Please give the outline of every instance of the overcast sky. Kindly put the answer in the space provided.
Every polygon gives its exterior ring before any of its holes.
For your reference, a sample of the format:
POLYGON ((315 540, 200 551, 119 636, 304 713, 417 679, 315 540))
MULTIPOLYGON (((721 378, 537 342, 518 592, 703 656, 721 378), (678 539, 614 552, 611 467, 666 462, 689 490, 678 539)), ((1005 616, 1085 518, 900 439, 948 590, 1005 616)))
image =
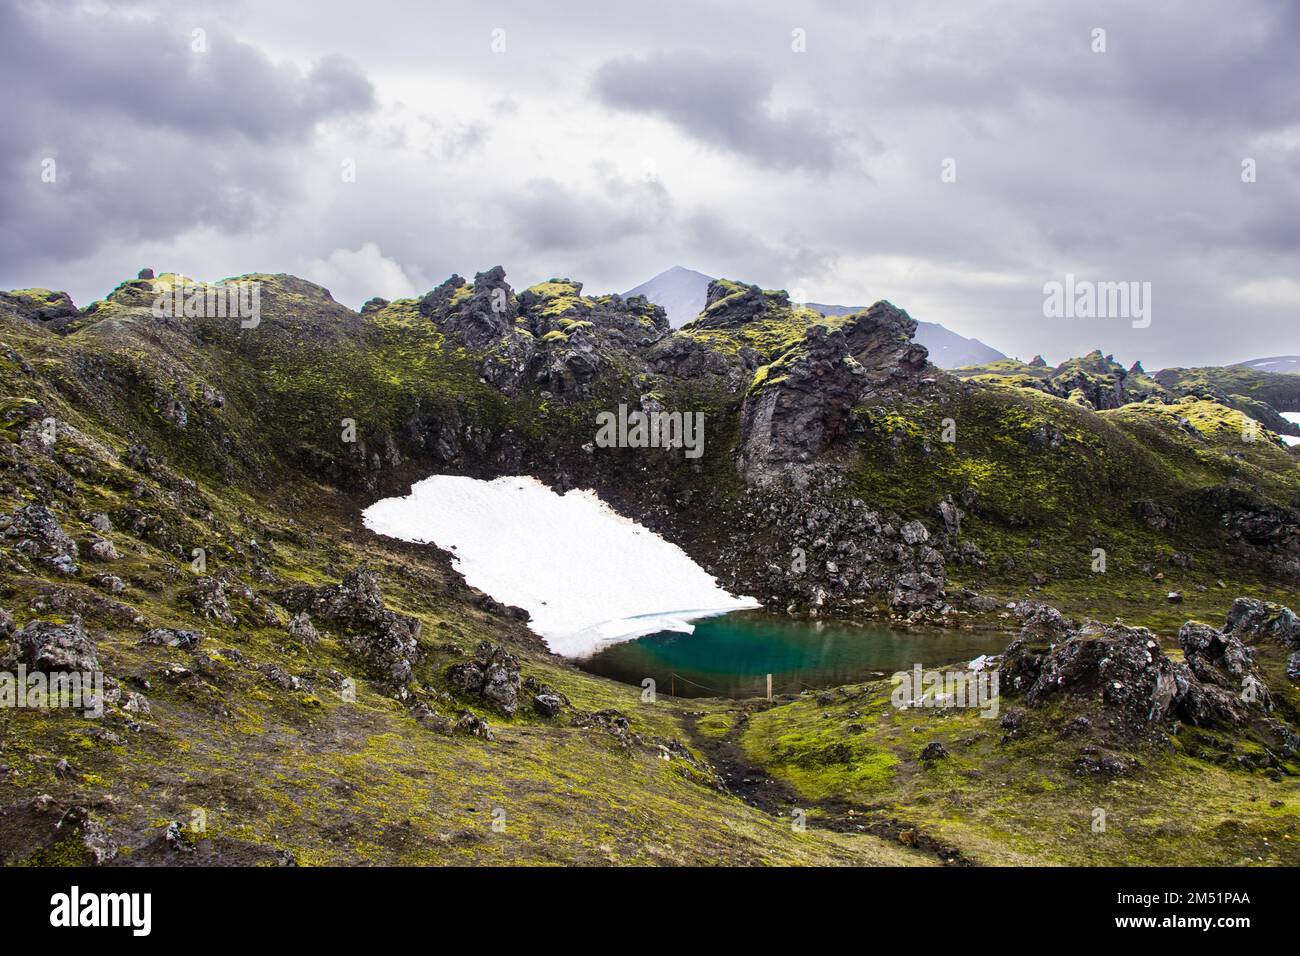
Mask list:
POLYGON ((29 3, 0 4, 0 89, 5 90, 0 158, 0 287, 64 288, 84 305, 145 266, 211 279, 251 272, 290 272, 325 284, 344 304, 423 293, 454 271, 468 276, 499 262, 517 289, 555 275, 583 280, 589 292, 624 291, 672 264, 795 291, 804 300, 855 305, 887 298, 912 313, 1026 358, 1039 351, 1054 361, 1098 347, 1151 368, 1300 353, 1300 4, 1279 0, 1162 3, 790 2, 415 2, 29 3), (1151 325, 1140 329, 1124 318, 1044 318, 1043 284, 1070 273, 1083 280, 1151 282, 1151 325), (1254 159, 1256 182, 1242 182, 1245 159, 1254 159))

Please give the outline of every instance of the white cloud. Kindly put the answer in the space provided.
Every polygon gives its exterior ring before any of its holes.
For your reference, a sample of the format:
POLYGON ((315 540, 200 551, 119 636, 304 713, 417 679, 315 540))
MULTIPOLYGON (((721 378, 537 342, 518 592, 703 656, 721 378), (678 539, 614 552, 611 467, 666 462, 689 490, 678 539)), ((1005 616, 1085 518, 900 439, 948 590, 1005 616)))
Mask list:
POLYGON ((303 263, 301 276, 330 290, 334 300, 357 310, 367 299, 377 296, 391 300, 412 297, 425 290, 398 263, 384 255, 375 243, 368 242, 354 250, 339 248, 332 251, 327 257, 308 260, 303 263))
POLYGON ((1269 306, 1300 307, 1300 281, 1286 277, 1274 277, 1245 283, 1234 289, 1234 294, 1238 299, 1251 304, 1269 306))

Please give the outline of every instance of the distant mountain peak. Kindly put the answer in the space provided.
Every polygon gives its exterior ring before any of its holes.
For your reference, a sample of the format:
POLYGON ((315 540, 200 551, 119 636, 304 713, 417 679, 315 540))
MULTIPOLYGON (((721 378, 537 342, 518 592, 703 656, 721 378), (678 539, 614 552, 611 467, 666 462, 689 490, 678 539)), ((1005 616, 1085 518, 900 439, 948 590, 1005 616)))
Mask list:
POLYGON ((679 265, 674 265, 624 293, 624 298, 642 294, 650 301, 664 308, 673 328, 679 327, 697 316, 705 306, 708 287, 715 278, 679 265))
POLYGON ((1283 374, 1300 374, 1300 355, 1283 355, 1254 359, 1238 363, 1231 367, 1245 367, 1260 371, 1265 371, 1283 374))

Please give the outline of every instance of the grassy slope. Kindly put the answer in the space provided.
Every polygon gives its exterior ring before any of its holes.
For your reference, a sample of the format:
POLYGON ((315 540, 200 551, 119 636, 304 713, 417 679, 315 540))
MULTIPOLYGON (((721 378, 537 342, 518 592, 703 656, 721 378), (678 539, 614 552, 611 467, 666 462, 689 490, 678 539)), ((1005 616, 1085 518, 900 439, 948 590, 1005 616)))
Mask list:
MULTIPOLYGON (((0 354, 0 438, 12 443, 26 425, 31 401, 121 454, 130 432, 198 482, 190 493, 114 462, 99 464, 52 504, 69 534, 85 534, 81 511, 107 510, 123 560, 106 569, 127 579, 124 601, 147 621, 124 625, 119 613, 90 605, 86 625, 104 631, 100 647, 111 674, 147 678, 154 714, 116 744, 88 735, 85 721, 62 714, 0 713, 0 747, 12 772, 0 784, 0 799, 11 806, 46 792, 63 805, 89 805, 129 847, 201 806, 222 846, 288 846, 302 861, 475 862, 925 862, 930 857, 865 836, 802 832, 714 789, 709 773, 649 748, 623 751, 609 734, 523 715, 511 721, 489 714, 498 742, 433 734, 363 681, 357 704, 346 704, 320 680, 309 691, 285 692, 252 668, 270 662, 307 677, 355 667, 333 639, 305 652, 279 626, 254 624, 263 608, 238 605, 239 627, 202 622, 211 674, 186 652, 134 646, 146 626, 196 624, 183 600, 191 546, 210 549, 210 571, 272 572, 282 581, 328 582, 366 557, 379 567, 389 605, 424 621, 422 680, 443 689, 442 669, 484 638, 509 644, 525 658, 524 671, 561 688, 582 711, 616 706, 646 738, 688 739, 689 721, 674 702, 642 705, 634 689, 576 672, 542 653, 519 627, 481 610, 438 551, 385 542, 356 528, 356 499, 305 477, 293 467, 305 457, 346 465, 357 452, 338 443, 338 421, 352 416, 363 438, 396 433, 420 411, 454 409, 470 421, 562 443, 590 431, 589 407, 554 405, 529 392, 512 402, 478 380, 475 361, 418 318, 412 302, 395 302, 368 322, 300 288, 269 278, 262 334, 240 334, 227 325, 200 325, 197 338, 160 329, 112 303, 66 339, 7 321, 0 337, 35 366, 36 379, 0 354), (139 539, 119 519, 132 506, 163 517, 163 528, 139 539), (180 430, 162 414, 167 394, 185 399, 191 424, 180 430), (210 409, 194 399, 205 382, 222 388, 225 404, 210 409), (507 833, 491 832, 491 809, 506 808, 507 833), (196 672, 179 681, 163 675, 169 662, 196 672), (74 772, 55 772, 62 756, 74 772)), ((905 402, 861 408, 863 432, 847 459, 855 491, 875 504, 934 522, 934 502, 970 486, 980 494, 963 530, 994 558, 987 569, 952 568, 953 576, 1003 598, 1025 596, 1030 570, 1049 574, 1041 593, 1070 611, 1169 628, 1192 615, 1214 620, 1239 592, 1295 602, 1265 574, 1218 554, 1212 523, 1196 513, 1195 492, 1234 480, 1287 503, 1297 500, 1295 459, 1264 443, 1228 457, 1231 412, 1205 402, 1185 407, 1209 438, 1191 437, 1158 406, 1133 406, 1099 416, 1062 399, 1020 390, 955 386, 935 403, 905 402), (1167 535, 1153 535, 1131 506, 1142 498, 1170 503, 1187 518, 1167 535), (1106 546, 1111 564, 1104 578, 1088 571, 1092 546, 1106 546), (1174 572, 1166 559, 1177 549, 1196 553, 1196 567, 1174 572), (1185 606, 1172 610, 1159 599, 1170 586, 1184 588, 1185 606), (937 440, 949 416, 958 424, 956 444, 937 440), (1161 567, 1163 582, 1139 570, 1146 562, 1161 567)), ((986 861, 1084 860, 1080 846, 1063 837, 1097 796, 1080 783, 1056 782, 1063 831, 1054 830, 1033 780, 1061 772, 1029 747, 996 752, 976 741, 939 770, 919 774, 908 762, 924 739, 877 706, 848 766, 822 772, 819 755, 844 722, 803 700, 756 716, 740 736, 752 757, 816 799, 853 799, 895 807, 986 861), (1039 813, 1007 810, 1001 801, 1009 791, 1039 813)), ((1243 806, 1262 835, 1277 814, 1253 805, 1260 780, 1180 763, 1151 766, 1151 784, 1123 806, 1176 820, 1185 793, 1227 812, 1243 806)), ((729 354, 748 344, 766 364, 780 358, 810 319, 791 311, 735 337, 711 329, 688 332, 729 354)), ((735 441, 734 419, 722 415, 699 481, 729 500, 745 493, 724 451, 735 441)), ((41 575, 8 574, 0 602, 25 622, 37 594, 55 584, 41 575)), ((691 701, 707 714, 696 730, 733 733, 729 704, 691 701)), ((734 411, 740 396, 712 393, 671 395, 676 402, 734 411)), ((9 860, 38 859, 30 833, 4 835, 9 860)), ((31 484, 20 480, 0 494, 8 512, 31 497, 31 484)), ((1173 859, 1158 843, 1129 844, 1128 859, 1173 859)), ((55 453, 65 466, 94 452, 62 437, 55 453)), ((411 462, 382 473, 386 488, 422 472, 411 462)), ((964 731, 963 718, 926 716, 936 733, 964 731)))
MULTIPOLYGON (((104 670, 149 697, 151 714, 132 718, 116 710, 99 723, 65 711, 0 711, 0 802, 14 810, 0 833, 0 851, 8 863, 78 862, 86 858, 72 835, 55 840, 54 824, 68 807, 86 807, 124 849, 118 860, 149 859, 166 824, 206 813, 206 834, 189 833, 203 859, 265 863, 268 848, 286 848, 304 863, 926 863, 926 856, 872 838, 801 832, 717 790, 710 773, 678 757, 666 759, 652 741, 683 738, 682 709, 672 700, 642 705, 638 689, 582 674, 549 657, 520 626, 481 610, 442 552, 379 539, 356 526, 356 500, 286 471, 274 451, 281 442, 327 439, 335 415, 390 416, 393 404, 428 399, 495 401, 429 331, 388 340, 394 316, 386 316, 374 350, 357 350, 350 339, 316 341, 320 328, 293 328, 292 348, 258 358, 256 374, 237 356, 167 333, 107 306, 96 324, 62 339, 10 320, 0 339, 32 365, 32 377, 8 353, 0 357, 1 441, 17 442, 36 408, 79 430, 63 433, 36 475, 0 488, 0 510, 11 512, 77 462, 90 462, 71 490, 49 495, 64 529, 77 538, 91 533, 81 514, 109 513, 120 560, 100 567, 86 561, 77 580, 56 579, 39 567, 11 566, 0 586, 0 603, 18 619, 64 620, 75 608, 98 637, 104 670), (264 599, 277 585, 330 582, 365 559, 379 569, 389 606, 421 618, 425 655, 418 680, 444 690, 443 668, 486 638, 515 648, 530 674, 564 691, 581 711, 617 707, 652 744, 625 750, 611 734, 521 712, 512 720, 461 701, 490 719, 497 741, 439 734, 419 726, 401 706, 361 679, 356 702, 347 703, 328 681, 329 672, 356 673, 356 664, 330 635, 310 650, 286 634, 284 610, 232 597, 237 626, 197 618, 188 605, 190 547, 207 548, 209 575, 233 571, 264 599), (195 403, 186 430, 160 418, 159 393, 186 395, 205 380, 225 390, 225 405, 202 412, 195 403), (198 653, 136 644, 144 630, 157 625, 200 627, 206 632, 198 653), (151 476, 122 462, 128 431, 197 483, 191 488, 165 470, 151 476), (102 569, 125 579, 126 592, 109 600, 86 579, 102 569), (349 390, 359 367, 389 378, 396 391, 349 390), (271 663, 304 680, 301 690, 283 689, 256 669, 271 663), (158 519, 142 537, 125 531, 133 507, 158 519), (38 794, 53 797, 56 811, 34 818, 26 808, 38 794), (314 404, 326 426, 285 412, 314 404), (273 384, 292 378, 293 402, 280 401, 273 384), (280 417, 263 417, 266 381, 280 417), (493 809, 505 810, 506 832, 491 830, 493 809), (51 592, 65 605, 50 609, 51 592)), ((267 322, 281 321, 283 303, 271 302, 267 322)))
POLYGON ((1145 750, 1134 772, 1110 781, 1074 771, 1072 763, 1082 743, 1067 739, 1043 740, 1065 721, 1050 711, 1036 713, 1037 731, 1006 741, 997 721, 983 718, 974 710, 896 710, 890 703, 890 684, 881 682, 841 689, 833 704, 806 698, 755 714, 739 737, 750 758, 793 787, 813 805, 858 806, 863 817, 900 814, 934 836, 953 842, 974 862, 987 864, 1150 865, 1300 864, 1300 783, 1294 775, 1277 779, 1233 765, 1241 746, 1185 729, 1171 751, 1145 750), (925 764, 918 758, 923 748, 934 740, 944 744, 951 756, 925 764), (1105 831, 1093 831, 1094 810, 1105 810, 1105 831))
POLYGON ((1291 453, 1269 441, 1241 442, 1242 413, 1210 402, 1189 401, 1173 405, 1136 404, 1100 414, 1035 390, 971 386, 950 389, 937 400, 866 406, 859 410, 865 429, 848 468, 862 499, 934 522, 934 504, 948 493, 959 499, 968 488, 978 496, 962 525, 962 534, 991 556, 987 568, 949 565, 954 580, 1011 601, 1032 593, 1076 614, 1154 626, 1176 626, 1191 616, 1219 617, 1235 597, 1242 594, 1295 603, 1296 589, 1265 569, 1249 566, 1225 551, 1218 513, 1201 500, 1207 492, 1230 485, 1262 501, 1300 504, 1300 472, 1291 453), (1175 518, 1171 529, 1155 531, 1138 510, 1143 501, 1157 502, 1175 518), (1093 573, 1095 547, 1106 550, 1106 573, 1093 573), (1170 560, 1178 552, 1193 554, 1194 564, 1184 569, 1170 560), (1171 589, 1183 592, 1183 604, 1170 607, 1164 597, 1171 589), (946 419, 956 428, 954 442, 942 441, 946 419), (1031 573, 1046 575, 1047 584, 1032 586, 1031 573), (1179 424, 1184 417, 1198 430, 1194 435, 1179 424))

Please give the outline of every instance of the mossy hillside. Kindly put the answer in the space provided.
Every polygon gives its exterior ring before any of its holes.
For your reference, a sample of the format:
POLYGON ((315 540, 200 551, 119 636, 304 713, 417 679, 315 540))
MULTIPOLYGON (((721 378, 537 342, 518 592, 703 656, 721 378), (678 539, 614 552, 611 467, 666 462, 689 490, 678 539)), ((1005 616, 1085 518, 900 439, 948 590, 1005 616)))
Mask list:
POLYGON ((1004 358, 981 364, 952 369, 952 374, 965 379, 992 377, 1024 377, 1041 380, 1050 378, 1054 370, 1053 366, 1029 364, 1015 358, 1004 358))
MULTIPOLYGON (((712 508, 684 510, 703 514, 679 540, 710 536, 710 518, 734 520, 747 495, 728 463, 738 441, 739 396, 717 383, 642 375, 622 358, 583 401, 560 401, 527 389, 509 400, 477 375, 483 357, 448 341, 407 302, 393 303, 366 321, 349 314, 335 322, 336 304, 308 284, 298 287, 271 276, 264 291, 263 328, 242 331, 228 323, 202 329, 205 343, 223 345, 177 356, 180 369, 211 366, 205 375, 228 384, 227 404, 183 436, 162 420, 151 424, 159 441, 206 443, 214 466, 229 470, 227 445, 209 441, 225 422, 231 422, 235 447, 267 469, 281 447, 305 449, 322 460, 356 461, 360 453, 384 451, 385 435, 401 439, 420 416, 475 424, 493 433, 515 432, 533 446, 538 460, 564 458, 572 480, 589 481, 614 498, 630 500, 642 492, 621 479, 628 465, 672 475, 669 497, 678 501, 707 499, 712 508), (678 455, 645 456, 633 449, 597 449, 588 462, 573 452, 593 439, 596 414, 624 404, 634 409, 648 392, 667 409, 705 412, 709 454, 693 463, 678 455), (339 434, 344 418, 356 420, 360 443, 347 447, 339 434), (227 347, 240 358, 223 365, 217 360, 227 347)), ((1173 532, 1166 549, 1134 513, 1139 501, 1193 496, 1188 509, 1204 511, 1194 494, 1229 481, 1259 482, 1253 459, 1285 454, 1261 443, 1236 458, 1236 449, 1173 432, 1159 455, 1146 453, 1087 411, 1044 395, 975 388, 937 404, 920 401, 862 409, 859 467, 849 470, 863 499, 930 522, 938 498, 969 489, 979 497, 967 520, 967 533, 999 562, 1010 554, 1018 564, 1002 574, 1000 565, 971 572, 972 580, 1015 594, 1031 569, 1092 589, 1088 574, 1093 546, 1107 549, 1111 570, 1140 567, 1201 542, 1209 514, 1173 532), (937 440, 946 417, 958 422, 956 443, 937 440)), ((754 375, 759 388, 779 383, 782 362, 816 317, 765 295, 763 312, 736 327, 696 331, 735 353, 774 334, 768 353, 797 342, 754 375)), ((537 294, 560 299, 577 293, 578 284, 558 281, 537 294)), ((1117 419, 1121 433, 1163 413, 1142 411, 1117 419)), ((1194 587, 1242 579, 1233 566, 1194 587)), ((417 477, 418 461, 384 479, 396 490, 405 474, 417 477)), ((1289 495, 1286 478, 1264 483, 1266 495, 1289 495)), ((649 499, 634 512, 654 522, 657 507, 649 499)), ((659 527, 670 530, 684 519, 663 513, 659 527)))
POLYGON ((856 410, 860 430, 845 465, 857 497, 934 525, 936 503, 947 494, 966 502, 961 534, 991 556, 985 567, 953 564, 948 569, 951 580, 1012 601, 1034 590, 1083 614, 1107 617, 1119 614, 1134 623, 1163 623, 1190 609, 1217 618, 1238 593, 1287 600, 1290 589, 1265 568, 1251 567, 1225 550, 1223 488, 1235 488, 1239 503, 1300 504, 1300 478, 1287 451, 1267 441, 1242 442, 1242 414, 1211 402, 1186 401, 1174 405, 1136 404, 1100 414, 1042 392, 972 386, 965 389, 945 389, 930 399, 919 393, 904 401, 871 403, 856 410), (1157 503, 1172 519, 1169 527, 1157 532, 1143 515, 1143 503, 1157 503), (1095 572, 1095 548, 1105 550, 1105 573, 1095 572), (1181 610, 1164 599, 1172 589, 1183 592, 1181 610), (1178 554, 1195 555, 1190 568, 1173 563, 1178 554), (1047 576, 1047 583, 1033 584, 1032 574, 1047 576))
MULTIPOLYGON (((49 595, 71 585, 116 674, 144 673, 155 710, 144 730, 98 760, 72 759, 103 742, 23 722, 7 738, 25 787, 13 799, 47 791, 59 800, 131 807, 100 811, 129 848, 187 812, 193 795, 180 792, 178 765, 220 795, 226 839, 264 847, 280 841, 305 860, 423 862, 433 859, 551 861, 569 852, 584 860, 913 860, 870 838, 800 835, 712 789, 699 767, 649 751, 624 752, 608 734, 523 715, 508 721, 478 708, 493 724, 497 744, 430 732, 363 678, 357 704, 344 706, 325 678, 357 666, 334 633, 310 650, 289 640, 272 592, 284 583, 327 584, 365 558, 378 567, 389 605, 424 622, 420 690, 447 716, 445 668, 484 638, 515 648, 529 673, 564 691, 581 710, 617 708, 648 738, 686 739, 682 714, 669 702, 643 706, 638 690, 582 675, 541 652, 516 626, 483 610, 439 552, 376 539, 357 529, 358 498, 340 493, 329 469, 302 466, 304 448, 349 462, 335 423, 351 416, 388 489, 431 470, 417 443, 422 417, 521 436, 530 456, 520 464, 562 484, 591 485, 619 507, 708 556, 729 529, 753 524, 754 498, 733 466, 745 383, 655 375, 619 356, 583 400, 547 396, 530 383, 510 397, 480 380, 482 356, 446 338, 406 299, 363 318, 343 309, 309 284, 267 276, 259 329, 218 321, 157 322, 136 306, 107 302, 93 323, 62 337, 23 322, 2 326, 17 359, 0 350, 5 415, 0 430, 11 444, 48 412, 86 437, 62 431, 48 458, 20 453, 33 472, 18 472, 1 503, 7 511, 40 496, 76 538, 91 534, 81 512, 102 509, 112 517, 126 591, 115 599, 128 611, 90 601, 92 562, 74 583, 27 568, 0 601, 25 619, 66 615, 72 606, 48 607, 49 595), (708 453, 701 459, 627 449, 581 449, 594 437, 595 412, 640 405, 643 394, 669 409, 705 411, 708 453), (231 571, 256 584, 262 604, 233 597, 238 627, 197 620, 187 598, 193 547, 210 550, 209 574, 231 571), (530 847, 505 850, 476 843, 475 817, 452 809, 499 798, 481 774, 499 774, 506 790, 532 794, 524 811, 530 847), (211 675, 187 652, 135 646, 146 625, 203 626, 211 675), (728 819, 707 841, 663 835, 672 823, 728 819), (256 668, 270 663, 312 680, 302 690, 285 690, 256 668), (607 839, 592 845, 571 823, 586 813, 607 839), (146 445, 160 465, 132 464, 125 452, 134 440, 146 445), (129 530, 132 508, 151 517, 138 534, 129 530), (179 680, 164 675, 173 663, 199 676, 179 680), (178 425, 173 398, 186 405, 190 423, 178 425), (224 402, 204 401, 204 385, 220 388, 224 402), (70 760, 71 777, 54 771, 59 756, 70 760), (389 437, 404 461, 389 461, 389 437), (238 650, 245 662, 211 650, 238 650), (557 785, 548 768, 570 775, 557 785)), ((1238 450, 1227 427, 1186 428, 1203 414, 1155 415, 1139 405, 1100 415, 1050 396, 952 385, 941 375, 933 397, 886 396, 858 410, 859 434, 834 450, 864 499, 936 525, 936 501, 972 482, 980 491, 962 529, 992 556, 986 568, 951 566, 951 577, 1000 597, 1060 596, 1095 616, 1132 599, 1156 618, 1218 617, 1237 593, 1260 596, 1276 577, 1219 554, 1212 497, 1228 487, 1283 503, 1294 501, 1293 463, 1267 444, 1238 450), (1178 522, 1157 534, 1135 508, 1146 499, 1172 505, 1178 522), (1087 570, 1094 539, 1109 551, 1107 576, 1087 570), (946 416, 958 423, 956 448, 939 440, 946 416), (1174 571, 1173 554, 1191 547, 1197 564, 1174 571), (1166 605, 1163 589, 1184 588, 1184 606, 1166 605), (1047 584, 1030 586, 1029 571, 1047 573, 1047 584), (1166 578, 1141 571, 1151 561, 1166 578)), ((801 727, 777 761, 817 783, 824 742, 801 727)), ((852 786, 893 785, 907 763, 853 745, 865 768, 852 786)), ((756 328, 781 333, 779 321, 761 315, 737 329, 705 330, 735 357, 756 328)), ((725 705, 691 703, 720 717, 704 729, 730 733, 725 705)), ((452 466, 489 475, 492 462, 480 458, 452 466)))
POLYGON ((1003 387, 1029 389, 1040 391, 1049 391, 1041 377, 1022 372, 1010 372, 1006 373, 992 372, 983 372, 975 375, 962 375, 966 380, 990 387, 1003 387))
MULTIPOLYGON (((1078 770, 1074 762, 1088 742, 1059 735, 1065 721, 1049 709, 1033 714, 1035 731, 1015 738, 974 709, 896 709, 891 702, 892 684, 879 682, 839 689, 829 703, 806 697, 752 714, 739 738, 754 763, 797 791, 816 817, 823 803, 841 813, 856 806, 862 819, 897 817, 958 846, 972 862, 999 865, 1293 865, 1300 860, 1300 786, 1293 775, 1276 779, 1234 761, 1249 747, 1189 729, 1175 739, 1173 750, 1143 750, 1131 774, 1104 780, 1078 770), (947 748, 948 757, 922 762, 920 753, 935 741, 947 748), (1104 811, 1105 830, 1094 831, 1097 810, 1104 811)), ((1003 697, 1003 710, 1016 701, 1003 697)))
MULTIPOLYGON (((186 825, 195 809, 206 812, 208 831, 187 836, 229 855, 235 846, 285 847, 303 862, 913 862, 917 856, 867 839, 800 834, 714 789, 707 772, 656 751, 625 750, 605 732, 541 720, 526 708, 513 721, 462 700, 491 720, 497 742, 430 732, 369 682, 334 633, 309 648, 286 633, 287 611, 274 602, 274 590, 291 583, 326 584, 365 559, 379 570, 390 605, 423 621, 425 657, 416 670, 420 685, 446 692, 445 668, 485 639, 515 647, 527 672, 563 691, 580 709, 616 708, 630 717, 633 732, 670 739, 683 737, 680 712, 672 701, 641 704, 639 690, 585 675, 549 658, 525 632, 482 610, 441 552, 357 533, 354 500, 279 468, 280 482, 231 481, 201 467, 210 449, 151 408, 157 376, 130 378, 96 399, 70 364, 89 349, 76 335, 60 338, 18 323, 4 336, 19 358, 0 357, 6 403, 4 438, 9 445, 46 412, 63 423, 48 456, 32 459, 33 478, 0 493, 0 506, 9 513, 42 491, 67 532, 83 539, 94 533, 84 518, 100 510, 111 517, 120 560, 100 566, 90 562, 75 580, 51 578, 34 565, 7 573, 0 599, 19 619, 62 620, 75 611, 97 635, 105 671, 148 695, 151 712, 131 731, 116 716, 99 725, 67 712, 7 711, 0 715, 0 737, 11 772, 0 787, 6 805, 48 793, 58 806, 87 806, 126 851, 153 845, 170 819, 186 825), (188 565, 193 548, 205 549, 208 576, 232 574, 257 584, 256 602, 230 591, 234 625, 197 617, 187 595, 198 579, 188 565), (159 625, 202 628, 205 636, 197 652, 137 644, 145 629, 159 625), (127 462, 123 421, 149 443, 154 465, 127 462), (344 702, 328 677, 333 672, 359 674, 356 703, 344 702), (89 578, 102 569, 125 581, 123 593, 108 598, 89 578), (262 670, 271 665, 302 681, 298 689, 284 688, 262 670), (491 811, 506 809, 507 834, 491 831, 491 811), (129 523, 135 510, 150 516, 138 535, 129 523)), ((252 460, 284 435, 275 427, 245 431, 243 387, 257 394, 257 376, 290 367, 296 382, 271 399, 278 412, 288 396, 328 397, 332 375, 347 375, 348 366, 301 377, 296 372, 322 358, 305 328, 301 352, 247 345, 257 360, 219 379, 228 400, 210 413, 252 460)), ((143 368, 175 358, 178 372, 209 366, 217 379, 225 353, 193 346, 185 329, 155 327, 109 305, 100 321, 141 328, 110 349, 102 368, 143 368)), ((411 317, 400 302, 380 316, 368 344, 382 350, 389 333, 403 339, 404 374, 458 369, 457 357, 436 368, 408 346, 411 317)), ((3 851, 10 862, 63 860, 33 832, 6 832, 3 851)), ((438 358, 434 333, 419 328, 420 342, 438 358)), ((363 379, 383 363, 362 363, 363 379)))
MULTIPOLYGON (((189 337, 132 314, 116 314, 108 308, 104 319, 64 336, 54 335, 17 320, 0 316, 0 335, 16 357, 0 356, 6 390, 22 394, 37 407, 37 416, 75 422, 79 413, 88 413, 105 420, 130 424, 129 434, 165 444, 187 459, 191 467, 211 475, 229 475, 233 470, 254 473, 271 466, 273 457, 253 443, 242 442, 230 426, 239 417, 240 399, 255 390, 242 388, 240 376, 227 376, 224 364, 189 337), (209 383, 217 384, 232 404, 224 413, 209 415, 201 393, 209 383), (195 427, 178 427, 177 407, 184 407, 195 427)), ((246 434, 251 432, 246 418, 235 425, 246 434)))
POLYGON ((273 420, 281 430, 279 437, 335 458, 364 452, 367 438, 371 450, 386 437, 400 434, 409 422, 422 416, 461 418, 503 429, 509 427, 511 409, 499 392, 482 381, 478 369, 480 357, 445 339, 434 324, 419 316, 410 300, 393 303, 370 318, 371 322, 349 323, 341 335, 315 335, 313 330, 333 324, 332 312, 314 317, 304 304, 275 290, 263 294, 263 323, 271 326, 262 337, 254 330, 218 329, 226 347, 250 359, 264 395, 274 404, 273 420), (348 449, 343 442, 343 419, 353 421, 361 444, 348 449))
MULTIPOLYGON (((97 324, 43 346, 60 351, 93 349, 94 361, 107 367, 113 386, 101 395, 81 385, 77 376, 61 376, 59 388, 101 405, 105 419, 127 423, 153 446, 228 481, 237 476, 262 484, 304 463, 340 478, 367 469, 370 454, 380 454, 391 468, 397 460, 392 453, 415 421, 466 421, 496 434, 533 423, 536 404, 528 400, 513 404, 483 380, 479 370, 483 357, 447 340, 432 322, 419 315, 416 300, 400 300, 363 319, 333 301, 318 287, 274 276, 248 276, 262 284, 260 324, 242 329, 236 320, 187 319, 159 324, 140 305, 100 304, 97 324), (182 429, 159 417, 159 396, 176 398, 196 421, 182 429), (219 383, 223 401, 219 407, 206 407, 193 396, 208 382, 219 383)), ((51 369, 57 376, 62 363, 54 362, 51 369)))
POLYGON ((1278 411, 1300 411, 1300 376, 1263 371, 1242 366, 1223 367, 1171 368, 1156 372, 1154 378, 1165 387, 1180 394, 1221 395, 1240 396, 1265 404, 1278 411))
MULTIPOLYGON (((1 600, 24 620, 42 614, 36 608, 52 586, 69 591, 91 629, 98 631, 105 671, 147 694, 151 712, 132 730, 114 716, 97 723, 68 712, 6 711, 0 715, 0 739, 11 772, 0 785, 0 799, 7 805, 48 793, 59 807, 84 806, 128 849, 151 846, 172 819, 186 826, 188 840, 222 854, 246 845, 290 850, 301 863, 839 863, 920 862, 914 855, 867 838, 801 833, 715 790, 706 772, 656 752, 624 749, 608 734, 522 713, 512 721, 463 701, 492 721, 496 742, 437 734, 415 723, 404 708, 360 677, 355 702, 347 702, 325 679, 331 671, 356 674, 356 664, 328 631, 317 648, 302 645, 279 624, 267 624, 265 608, 231 595, 237 625, 194 619, 184 596, 196 578, 178 556, 117 529, 110 534, 124 557, 109 568, 128 582, 116 605, 102 603, 90 585, 8 575, 1 600), (198 652, 136 644, 144 629, 158 624, 202 627, 205 636, 198 652), (285 689, 258 669, 272 664, 305 682, 301 689, 285 689), (189 830, 196 810, 206 815, 206 831, 189 830), (505 833, 493 831, 493 811, 505 811, 505 833)), ((259 567, 287 582, 325 583, 364 559, 380 570, 389 604, 422 619, 426 657, 417 670, 420 683, 446 690, 445 667, 482 639, 510 643, 524 657, 524 670, 562 690, 579 709, 617 708, 630 717, 633 730, 654 737, 682 737, 681 712, 674 702, 641 703, 640 690, 591 677, 554 661, 514 627, 480 610, 441 552, 354 533, 347 502, 319 489, 296 488, 297 504, 315 518, 308 535, 272 500, 234 490, 219 496, 199 487, 212 500, 212 518, 195 531, 197 541, 258 540, 259 567)), ((3 850, 9 862, 57 863, 74 857, 40 843, 39 835, 6 831, 3 850)), ((249 573, 249 557, 213 545, 208 573, 249 573)), ((117 514, 123 505, 109 492, 85 487, 85 505, 117 514)), ((131 500, 164 498, 169 488, 147 476, 135 476, 148 492, 131 500)), ((58 509, 70 533, 84 530, 76 519, 58 509)))
POLYGON ((953 374, 966 380, 991 385, 1047 391, 1081 404, 1092 405, 1098 396, 1118 396, 1123 388, 1123 403, 1144 402, 1167 403, 1189 398, 1209 400, 1241 411, 1274 432, 1300 436, 1300 428, 1280 417, 1279 412, 1300 410, 1300 386, 1295 377, 1240 367, 1217 368, 1165 369, 1151 375, 1139 367, 1127 371, 1110 357, 1095 351, 1083 357, 1070 358, 1055 367, 1009 359, 954 370, 953 374))

